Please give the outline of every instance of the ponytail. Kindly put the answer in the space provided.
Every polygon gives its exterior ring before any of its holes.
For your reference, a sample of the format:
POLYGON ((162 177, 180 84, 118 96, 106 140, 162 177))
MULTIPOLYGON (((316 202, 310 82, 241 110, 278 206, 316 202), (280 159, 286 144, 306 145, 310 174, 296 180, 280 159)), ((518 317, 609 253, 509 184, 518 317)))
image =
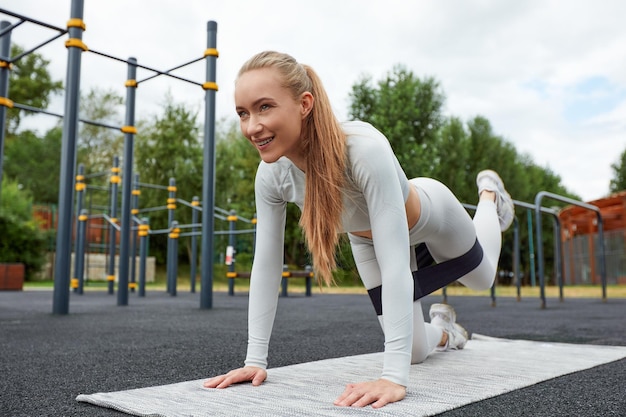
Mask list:
POLYGON ((316 272, 327 286, 334 282, 332 272, 336 268, 335 251, 341 229, 341 217, 343 209, 342 190, 345 184, 346 158, 346 148, 345 135, 333 112, 327 95, 319 78, 310 66, 304 66, 313 86, 311 92, 315 99, 314 107, 303 127, 303 135, 307 158, 305 199, 300 224, 304 231, 309 249, 313 256, 316 272))

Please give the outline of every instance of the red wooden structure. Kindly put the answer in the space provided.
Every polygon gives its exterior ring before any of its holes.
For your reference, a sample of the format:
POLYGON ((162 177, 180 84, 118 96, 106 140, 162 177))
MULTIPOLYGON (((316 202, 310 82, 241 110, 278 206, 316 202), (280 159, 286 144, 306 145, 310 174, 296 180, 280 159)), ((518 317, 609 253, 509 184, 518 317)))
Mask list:
MULTIPOLYGON (((108 241, 109 226, 105 219, 101 217, 92 217, 87 220, 87 226, 86 230, 87 234, 88 252, 103 252, 104 249, 98 250, 92 249, 95 247, 100 247, 108 241)), ((55 207, 46 205, 37 205, 33 207, 33 215, 42 230, 56 230, 57 224, 57 217, 55 207)), ((116 232, 116 243, 119 244, 120 235, 116 232)), ((75 230, 73 230, 72 238, 75 239, 75 230)))
MULTIPOLYGON (((580 259, 583 251, 589 263, 590 283, 599 284, 600 280, 599 268, 596 264, 596 248, 594 244, 598 231, 597 216, 595 212, 576 206, 568 206, 559 213, 562 229, 561 241, 563 245, 565 262, 570 263, 565 267, 570 273, 570 283, 577 283, 573 277, 574 271, 581 266, 576 263, 576 259, 580 259), (577 246, 574 241, 579 242, 586 237, 586 247, 581 247, 579 243, 577 246)), ((611 244, 617 236, 619 241, 606 251, 620 258, 615 264, 622 264, 626 255, 623 250, 626 239, 626 191, 622 191, 601 199, 587 203, 597 206, 600 210, 605 234, 605 248, 607 244, 607 235, 611 236, 611 244)), ((609 280, 619 284, 626 284, 626 272, 618 271, 616 266, 616 270, 609 273, 609 280)))

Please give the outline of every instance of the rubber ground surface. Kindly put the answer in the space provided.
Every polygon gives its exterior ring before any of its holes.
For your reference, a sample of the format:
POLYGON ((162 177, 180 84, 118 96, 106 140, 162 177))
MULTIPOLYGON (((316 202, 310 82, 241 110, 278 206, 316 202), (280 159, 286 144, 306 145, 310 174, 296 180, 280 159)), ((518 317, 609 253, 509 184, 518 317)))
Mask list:
MULTIPOLYGON (((131 389, 204 378, 241 366, 246 350, 247 295, 242 293, 232 297, 220 292, 213 293, 213 309, 200 310, 199 294, 180 291, 176 297, 160 292, 151 292, 143 299, 131 293, 128 306, 117 306, 116 296, 100 292, 89 292, 81 296, 71 293, 69 315, 52 315, 52 291, 0 292, 0 416, 120 416, 125 414, 75 401, 77 394, 131 389)), ((457 309, 458 319, 469 331, 497 337, 559 342, 626 346, 626 299, 583 299, 547 300, 547 309, 541 309, 538 298, 499 298, 494 308, 489 297, 448 297, 448 302, 457 309)), ((274 367, 322 359, 382 351, 383 337, 368 297, 364 295, 315 295, 309 298, 299 294, 281 297, 270 348, 269 366, 274 367)), ((445 416, 626 416, 626 359, 555 379, 441 414, 445 416)), ((441 296, 429 296, 422 302, 425 312, 433 302, 442 302, 441 296)), ((338 396, 344 387, 337 387, 338 396)))

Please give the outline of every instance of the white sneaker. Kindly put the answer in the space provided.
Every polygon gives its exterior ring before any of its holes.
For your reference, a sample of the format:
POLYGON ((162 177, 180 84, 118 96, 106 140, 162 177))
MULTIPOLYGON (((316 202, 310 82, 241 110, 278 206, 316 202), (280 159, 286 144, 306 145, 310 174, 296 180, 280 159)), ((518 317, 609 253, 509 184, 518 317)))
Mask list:
POLYGON ((431 320, 431 324, 441 328, 448 336, 448 340, 445 346, 438 346, 436 350, 441 351, 463 349, 469 337, 468 332, 456 322, 456 312, 450 305, 437 303, 431 306, 429 314, 431 320))
POLYGON ((508 229, 513 221, 514 215, 514 205, 511 197, 504 187, 504 184, 502 180, 496 172, 492 170, 482 170, 477 176, 476 181, 478 188, 478 194, 485 190, 497 193, 496 194, 496 204, 499 221, 501 229, 503 232, 508 229))

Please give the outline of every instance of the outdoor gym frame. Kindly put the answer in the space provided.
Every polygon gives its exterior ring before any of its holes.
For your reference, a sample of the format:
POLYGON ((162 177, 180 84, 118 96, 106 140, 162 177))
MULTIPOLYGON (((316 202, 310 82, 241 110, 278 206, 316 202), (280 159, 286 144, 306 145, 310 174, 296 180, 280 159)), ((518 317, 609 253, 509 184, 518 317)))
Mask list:
MULTIPOLYGON (((66 30, 1 9, 0 12, 21 20, 15 24, 5 21, 0 22, 0 181, 1 185, 6 109, 14 107, 19 109, 51 115, 63 118, 63 128, 58 206, 58 221, 56 245, 53 304, 53 314, 65 314, 69 313, 71 241, 74 214, 73 210, 78 121, 120 130, 124 133, 124 166, 122 192, 118 305, 128 305, 128 283, 130 250, 132 174, 134 137, 137 132, 135 125, 135 98, 138 84, 163 75, 202 87, 205 92, 205 108, 202 197, 203 206, 210 209, 202 210, 202 249, 201 258, 205 261, 201 270, 201 288, 200 309, 212 309, 213 291, 214 228, 215 172, 215 129, 216 61, 219 54, 216 48, 217 22, 208 21, 207 49, 202 57, 164 71, 140 65, 133 56, 126 60, 90 49, 81 41, 85 26, 83 19, 84 0, 72 0, 70 17, 66 30), (66 34, 70 35, 65 44, 68 50, 64 114, 60 115, 14 102, 8 98, 9 73, 12 63, 66 34), (78 113, 81 61, 82 52, 89 52, 127 64, 125 126, 118 127, 80 119, 78 113), (10 39, 11 31, 26 21, 57 31, 56 35, 41 44, 14 57, 10 58, 10 39), (200 83, 171 74, 175 70, 195 62, 206 59, 206 82, 200 83), (142 81, 135 80, 138 67, 155 73, 142 81)), ((595 211, 597 215, 601 262, 602 298, 606 302, 606 272, 602 217, 598 207, 541 190, 536 196, 535 205, 539 278, 541 289, 542 308, 546 308, 541 214, 545 213, 553 215, 556 220, 556 268, 562 297, 562 278, 560 272, 560 225, 556 211, 541 207, 541 200, 546 197, 595 211)), ((519 246, 516 235, 516 243, 514 269, 519 267, 519 246)), ((530 208, 524 203, 515 201, 515 204, 530 208)))
MULTIPOLYGON (((543 245, 541 233, 542 227, 541 204, 544 197, 552 199, 581 207, 595 212, 597 217, 598 236, 600 257, 601 257, 600 268, 602 291, 602 301, 607 302, 607 279, 606 268, 605 247, 603 231, 603 221, 599 207, 559 195, 545 191, 540 191, 535 198, 535 208, 537 239, 538 265, 540 285, 541 308, 546 308, 544 269, 543 250, 543 245)), ((560 299, 563 300, 562 285, 562 278, 559 273, 560 299)), ((560 239, 560 224, 557 220, 558 228, 558 240, 559 252, 561 248, 560 239)), ((558 263, 560 269, 560 257, 557 257, 558 263)))
MULTIPOLYGON (((67 30, 1 9, 0 12, 21 20, 13 25, 7 21, 0 22, 0 181, 2 169, 6 108, 10 107, 62 117, 63 121, 55 264, 52 314, 69 314, 70 270, 72 243, 74 187, 76 164, 78 121, 88 122, 79 118, 79 102, 82 52, 89 52, 127 64, 125 125, 119 128, 124 134, 121 222, 120 233, 120 252, 117 305, 128 305, 128 281, 131 223, 131 201, 134 136, 137 132, 135 125, 135 93, 139 84, 161 75, 167 76, 199 86, 205 91, 202 201, 204 207, 209 209, 202 210, 202 259, 200 309, 211 309, 213 302, 213 239, 214 225, 213 212, 215 196, 215 108, 217 87, 216 78, 216 62, 219 54, 216 48, 217 24, 214 20, 207 23, 207 48, 202 57, 165 71, 139 65, 134 57, 124 60, 104 53, 91 50, 82 42, 82 35, 86 28, 83 20, 84 0, 72 0, 67 30), (12 102, 8 97, 9 71, 13 62, 64 35, 67 32, 70 38, 65 42, 68 52, 66 75, 64 113, 60 115, 12 102), (55 36, 15 57, 10 58, 10 39, 11 31, 27 21, 59 32, 55 36), (200 83, 171 74, 171 72, 202 59, 206 60, 206 82, 200 83), (140 81, 136 80, 137 67, 154 72, 152 76, 140 81)), ((101 126, 118 129, 118 127, 92 123, 101 126)))
MULTIPOLYGON (((534 205, 523 201, 513 200, 514 206, 528 209, 529 233, 530 272, 534 283, 534 275, 535 271, 532 229, 530 211, 535 211, 535 225, 537 244, 538 273, 540 289, 540 300, 542 309, 546 309, 544 258, 542 214, 547 214, 552 216, 554 223, 554 240, 555 274, 559 291, 559 300, 564 301, 562 263, 563 257, 561 239, 561 225, 557 210, 541 206, 544 197, 549 198, 594 211, 597 216, 598 235, 600 263, 600 268, 602 291, 602 301, 607 302, 607 282, 605 249, 603 233, 603 222, 599 207, 546 191, 541 191, 536 194, 534 205)), ((513 230, 513 273, 515 277, 517 288, 517 300, 521 301, 520 258, 519 225, 518 217, 514 217, 513 230)), ((496 284, 494 280, 491 290, 491 304, 494 308, 496 304, 495 288, 496 284)), ((477 206, 470 204, 462 203, 465 208, 471 210, 476 210, 477 206)), ((446 286, 443 291, 444 302, 447 302, 446 286)))

